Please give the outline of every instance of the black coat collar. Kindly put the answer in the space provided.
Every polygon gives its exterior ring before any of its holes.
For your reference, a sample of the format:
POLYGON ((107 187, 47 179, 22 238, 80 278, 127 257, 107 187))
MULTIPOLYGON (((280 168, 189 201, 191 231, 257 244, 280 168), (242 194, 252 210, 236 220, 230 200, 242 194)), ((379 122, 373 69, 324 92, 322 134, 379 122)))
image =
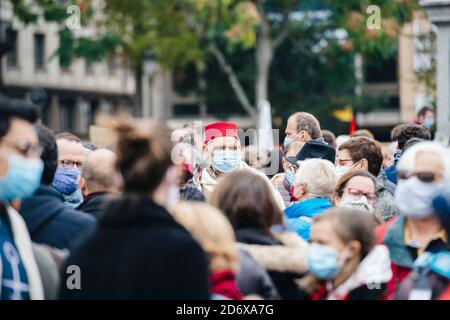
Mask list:
POLYGON ((164 208, 152 201, 149 197, 135 194, 123 194, 122 196, 109 202, 105 210, 105 214, 99 219, 99 227, 105 227, 123 225, 156 224, 177 224, 170 213, 164 208))
POLYGON ((277 245, 281 243, 275 239, 271 234, 259 229, 255 228, 240 228, 235 230, 236 237, 237 241, 248 244, 271 245, 277 245))

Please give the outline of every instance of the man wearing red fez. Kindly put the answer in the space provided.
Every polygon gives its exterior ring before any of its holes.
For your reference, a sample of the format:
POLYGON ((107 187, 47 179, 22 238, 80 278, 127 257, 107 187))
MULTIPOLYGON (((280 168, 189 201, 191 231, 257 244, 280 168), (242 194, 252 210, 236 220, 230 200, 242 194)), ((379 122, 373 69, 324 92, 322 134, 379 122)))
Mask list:
POLYGON ((205 126, 204 135, 204 141, 203 154, 207 164, 202 173, 200 181, 203 193, 207 196, 212 192, 222 176, 227 173, 241 169, 250 170, 264 179, 273 192, 275 198, 283 210, 285 206, 283 200, 278 192, 272 185, 267 177, 261 172, 247 165, 241 158, 242 151, 236 124, 231 122, 216 122, 205 126))

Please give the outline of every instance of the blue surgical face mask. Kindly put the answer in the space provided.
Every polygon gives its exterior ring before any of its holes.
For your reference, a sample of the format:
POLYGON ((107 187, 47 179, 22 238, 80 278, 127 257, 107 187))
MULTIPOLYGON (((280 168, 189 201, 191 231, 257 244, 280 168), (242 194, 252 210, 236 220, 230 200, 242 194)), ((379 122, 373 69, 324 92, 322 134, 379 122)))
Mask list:
POLYGON ((53 188, 63 195, 71 195, 79 188, 77 180, 80 175, 80 170, 77 168, 64 168, 60 166, 57 169, 52 185, 53 188))
POLYGON ((338 251, 331 247, 315 243, 311 243, 307 259, 308 266, 308 270, 316 276, 317 278, 325 280, 330 280, 336 277, 342 268, 346 253, 346 249, 344 249, 344 252, 340 255, 338 251))
POLYGON ((426 129, 430 129, 433 125, 434 123, 434 119, 432 118, 428 118, 424 120, 423 125, 426 129))
POLYGON ((287 170, 284 175, 284 177, 286 180, 289 186, 291 186, 293 184, 295 176, 293 172, 291 170, 287 170))
POLYGON ((8 170, 6 176, 0 178, 0 200, 9 202, 10 201, 18 199, 22 199, 32 195, 40 185, 44 166, 41 159, 32 159, 21 156, 13 155, 15 156, 9 156, 8 161, 8 170))
POLYGON ((239 158, 237 151, 223 150, 215 150, 214 153, 212 166, 218 171, 223 173, 227 173, 232 171, 238 167, 240 159, 239 158))
POLYGON ((286 136, 283 143, 285 151, 287 149, 288 149, 289 146, 292 142, 292 138, 288 136, 286 136))

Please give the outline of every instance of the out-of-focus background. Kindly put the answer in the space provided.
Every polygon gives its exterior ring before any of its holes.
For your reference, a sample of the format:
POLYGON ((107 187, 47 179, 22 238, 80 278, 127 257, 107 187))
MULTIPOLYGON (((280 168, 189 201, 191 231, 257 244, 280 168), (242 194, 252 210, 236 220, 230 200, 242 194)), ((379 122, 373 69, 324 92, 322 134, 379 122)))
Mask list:
POLYGON ((446 11, 435 4, 444 1, 388 0, 383 1, 349 0, 213 0, 101 0, 55 1, 0 0, 0 92, 13 97, 26 97, 40 106, 43 122, 57 132, 67 130, 86 138, 98 112, 125 112, 141 117, 150 117, 165 120, 174 128, 193 120, 212 121, 216 119, 235 121, 243 128, 255 127, 260 102, 270 101, 273 127, 283 130, 288 116, 296 111, 307 111, 316 115, 324 128, 339 134, 347 134, 352 121, 359 128, 368 128, 379 141, 388 141, 390 129, 399 123, 412 121, 421 107, 436 105, 436 42, 440 22, 430 23, 427 8, 438 8, 444 16, 446 11))

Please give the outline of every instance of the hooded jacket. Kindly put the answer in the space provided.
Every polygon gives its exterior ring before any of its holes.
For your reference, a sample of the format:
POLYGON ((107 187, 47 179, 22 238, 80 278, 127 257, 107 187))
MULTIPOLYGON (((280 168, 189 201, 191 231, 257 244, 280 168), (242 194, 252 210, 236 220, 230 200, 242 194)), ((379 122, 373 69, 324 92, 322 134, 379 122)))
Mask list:
MULTIPOLYGON (((238 242, 238 247, 249 252, 252 256, 260 265, 266 269, 282 299, 289 300, 300 299, 304 295, 295 282, 295 279, 300 278, 302 275, 292 271, 291 260, 285 261, 272 257, 268 258, 270 254, 269 252, 264 252, 265 249, 278 248, 282 247, 282 242, 278 240, 271 234, 255 228, 242 228, 235 230, 236 238, 238 242), (251 249, 254 247, 259 249, 260 254, 256 253, 251 249), (269 266, 270 261, 274 261, 276 265, 269 266)), ((297 247, 286 247, 286 250, 281 253, 285 256, 299 250, 297 247)), ((298 262, 297 264, 305 263, 302 259, 302 262, 298 262)))
POLYGON ((20 213, 26 224, 33 242, 44 244, 60 249, 72 249, 95 229, 96 225, 96 220, 93 216, 66 206, 63 201, 59 193, 49 186, 41 185, 34 195, 22 201, 20 213))
POLYGON ((311 223, 311 219, 315 216, 325 211, 331 207, 332 203, 329 199, 325 198, 312 198, 296 203, 289 207, 284 210, 285 216, 284 222, 286 227, 289 231, 294 231, 305 240, 309 240, 310 234, 311 223))

